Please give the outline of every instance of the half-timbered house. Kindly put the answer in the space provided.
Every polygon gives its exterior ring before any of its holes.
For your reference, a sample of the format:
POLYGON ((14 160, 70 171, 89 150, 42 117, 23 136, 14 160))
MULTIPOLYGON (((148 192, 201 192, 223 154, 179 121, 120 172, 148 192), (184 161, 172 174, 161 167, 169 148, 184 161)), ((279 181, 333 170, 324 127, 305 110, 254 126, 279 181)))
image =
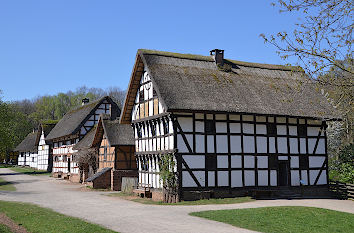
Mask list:
POLYGON ((53 163, 52 156, 52 145, 50 141, 46 140, 46 137, 55 126, 58 121, 54 120, 55 121, 45 121, 41 122, 38 128, 39 139, 38 142, 37 164, 36 168, 39 170, 45 170, 51 172, 53 163))
POLYGON ((88 135, 73 148, 78 149, 95 148, 97 152, 98 173, 95 175, 90 177, 87 181, 91 183, 94 188, 110 188, 117 191, 121 189, 122 177, 130 177, 137 178, 137 167, 135 157, 135 148, 134 133, 130 124, 119 124, 119 119, 112 120, 109 115, 101 114, 97 127, 93 133, 93 136, 88 135))
POLYGON ((284 188, 293 192, 300 192, 300 184, 304 193, 316 195, 319 190, 325 191, 328 183, 328 160, 327 156, 326 121, 338 119, 340 115, 316 89, 315 83, 309 80, 303 71, 297 67, 241 62, 224 58, 224 50, 211 50, 210 56, 204 56, 145 50, 138 50, 121 116, 120 123, 132 123, 135 134, 136 156, 138 164, 140 187, 148 187, 152 193, 161 189, 160 170, 159 163, 161 156, 169 154, 174 156, 179 199, 189 199, 198 198, 197 193, 214 197, 244 195, 253 191, 266 191, 277 193, 284 188))
POLYGON ((109 97, 107 96, 93 102, 89 103, 87 99, 83 99, 83 105, 69 112, 60 120, 47 137, 47 140, 51 140, 53 143, 53 173, 56 178, 59 175, 63 177, 69 177, 70 180, 77 182, 80 181, 79 170, 76 162, 73 162, 73 158, 75 151, 72 147, 85 136, 97 123, 99 119, 99 115, 103 113, 109 114, 113 119, 120 115, 120 110, 117 104, 109 97))
POLYGON ((29 133, 24 139, 14 150, 15 152, 19 152, 18 161, 17 165, 22 166, 28 166, 33 168, 37 168, 38 164, 38 147, 39 135, 40 135, 38 131, 32 131, 34 132, 29 133))

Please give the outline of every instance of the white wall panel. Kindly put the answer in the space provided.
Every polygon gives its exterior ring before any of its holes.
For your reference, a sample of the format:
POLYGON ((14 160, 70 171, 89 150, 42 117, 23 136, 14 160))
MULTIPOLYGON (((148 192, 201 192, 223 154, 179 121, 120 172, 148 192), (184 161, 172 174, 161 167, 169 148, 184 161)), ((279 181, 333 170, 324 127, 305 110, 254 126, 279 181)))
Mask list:
POLYGON ((252 136, 244 136, 244 152, 247 153, 255 153, 254 137, 252 136))
POLYGON ((256 127, 256 133, 259 134, 267 134, 267 130, 266 125, 257 124, 256 127))
POLYGON ((316 142, 317 139, 313 138, 309 138, 308 140, 308 144, 309 154, 312 154, 314 151, 315 146, 316 142))
POLYGON ((268 156, 257 156, 257 167, 260 168, 268 168, 268 156))
POLYGON ((306 154, 306 139, 305 138, 301 138, 300 141, 300 154, 306 154))
POLYGON ((207 152, 210 153, 215 153, 214 148, 214 136, 207 136, 207 152))
POLYGON ((300 184, 300 175, 298 170, 291 170, 291 186, 299 186, 300 184))
POLYGON ((251 171, 248 170, 244 171, 245 186, 255 186, 255 171, 251 171))
POLYGON ((226 120, 227 118, 226 114, 216 114, 215 117, 216 120, 226 120))
POLYGON ((204 132, 205 131, 204 128, 204 122, 198 121, 195 122, 196 132, 204 132))
POLYGON ((192 118, 180 117, 178 117, 178 121, 181 127, 184 132, 192 132, 193 130, 193 122, 192 118))
POLYGON ((204 135, 196 135, 196 152, 199 153, 205 153, 205 140, 204 135))
POLYGON ((309 167, 311 168, 318 167, 322 167, 323 163, 325 160, 325 156, 309 156, 309 167))
POLYGON ((267 186, 268 184, 268 171, 264 171, 260 170, 262 171, 258 171, 258 185, 261 186, 267 186))
MULTIPOLYGON (((182 135, 179 135, 178 133, 177 138, 177 147, 179 151, 179 152, 183 153, 188 152, 188 148, 186 144, 183 139, 182 135)), ((185 135, 190 146, 192 149, 193 141, 193 135, 185 135)))
POLYGON ((215 172, 213 171, 208 171, 208 186, 211 187, 215 186, 215 172))
POLYGON ((323 138, 319 139, 318 145, 315 153, 318 154, 324 154, 326 153, 325 148, 326 150, 325 144, 325 140, 326 139, 323 138))
POLYGON ((277 186, 277 171, 275 170, 271 170, 270 175, 270 182, 271 186, 277 186))
POLYGON ((278 137, 278 153, 288 153, 287 148, 287 138, 283 137, 278 137))
POLYGON ((240 133, 241 131, 240 123, 230 123, 230 133, 240 133))
POLYGON ((240 120, 240 115, 238 115, 230 114, 229 119, 232 120, 240 120))
POLYGON ((228 171, 218 171, 218 186, 227 186, 229 185, 228 180, 228 171))
POLYGON ((242 171, 231 171, 231 187, 242 187, 242 171))
POLYGON ((322 172, 317 183, 317 185, 327 184, 327 180, 326 171, 322 171, 322 172))
POLYGON ((296 138, 291 138, 289 139, 290 141, 290 153, 292 154, 296 154, 300 153, 298 151, 298 139, 296 138))
POLYGON ((289 135, 296 136, 297 134, 297 126, 289 126, 289 135))
POLYGON ((308 181, 307 170, 301 170, 301 180, 302 180, 304 185, 308 185, 308 181))
POLYGON ((241 168, 242 166, 242 157, 239 155, 232 155, 231 158, 231 167, 234 168, 241 168))
POLYGON ((247 168, 254 168, 255 166, 255 157, 253 156, 244 156, 244 167, 247 168))
POLYGON ((221 122, 217 122, 215 123, 216 127, 216 132, 219 133, 227 133, 227 123, 221 122))
POLYGON ((192 168, 204 168, 205 166, 205 156, 203 155, 183 155, 183 157, 185 161, 191 169, 192 168))
POLYGON ((257 153, 267 153, 267 139, 268 138, 264 137, 257 136, 256 141, 257 139, 257 153))
POLYGON ((254 134, 254 126, 253 124, 243 123, 243 133, 254 134))
POLYGON ((228 143, 227 136, 222 135, 218 135, 216 136, 217 148, 217 153, 227 153, 228 151, 228 143))
POLYGON ((226 155, 221 155, 223 156, 218 155, 217 158, 217 167, 220 168, 228 168, 228 156, 226 155))
POLYGON ((277 125, 277 134, 280 135, 286 135, 287 133, 286 126, 284 125, 277 125))
POLYGON ((275 153, 276 152, 275 147, 275 138, 273 137, 269 137, 269 153, 275 153))
POLYGON ((310 185, 314 185, 314 183, 316 179, 317 175, 318 175, 320 170, 310 170, 310 185))
POLYGON ((293 168, 299 168, 299 157, 297 156, 291 156, 290 163, 290 167, 293 168))
POLYGON ((231 153, 241 153, 241 136, 230 136, 231 146, 231 153))

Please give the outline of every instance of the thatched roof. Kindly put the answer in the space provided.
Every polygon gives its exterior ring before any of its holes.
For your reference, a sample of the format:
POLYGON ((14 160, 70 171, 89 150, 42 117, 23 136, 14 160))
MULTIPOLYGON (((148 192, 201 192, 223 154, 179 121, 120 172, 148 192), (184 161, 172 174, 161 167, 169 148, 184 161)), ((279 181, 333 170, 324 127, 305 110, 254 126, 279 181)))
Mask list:
POLYGON ((96 125, 77 143, 73 146, 73 149, 76 150, 91 148, 95 135, 97 127, 97 125, 96 125))
POLYGON ((134 145, 135 143, 134 138, 134 134, 132 126, 128 124, 119 124, 119 120, 115 120, 103 119, 102 122, 103 127, 105 136, 106 136, 110 146, 134 145))
POLYGON ((107 100, 112 106, 112 118, 116 118, 120 114, 120 110, 118 106, 108 95, 97 100, 84 105, 77 108, 68 112, 64 116, 56 125, 47 137, 48 140, 74 134, 78 132, 83 123, 87 120, 89 116, 95 112, 95 111, 104 100, 107 100))
POLYGON ((38 150, 38 135, 39 135, 38 131, 36 131, 28 134, 22 142, 18 145, 17 146, 14 150, 14 151, 23 152, 37 152, 38 150))
POLYGON ((129 123, 131 119, 131 113, 141 76, 144 69, 149 73, 160 100, 167 111, 207 111, 262 114, 304 117, 326 119, 335 119, 340 118, 340 114, 332 107, 324 96, 316 90, 316 84, 308 78, 302 70, 298 67, 242 62, 228 59, 224 59, 224 67, 218 67, 212 57, 187 54, 181 54, 147 50, 138 50, 136 61, 129 85, 121 117, 121 123, 129 123))

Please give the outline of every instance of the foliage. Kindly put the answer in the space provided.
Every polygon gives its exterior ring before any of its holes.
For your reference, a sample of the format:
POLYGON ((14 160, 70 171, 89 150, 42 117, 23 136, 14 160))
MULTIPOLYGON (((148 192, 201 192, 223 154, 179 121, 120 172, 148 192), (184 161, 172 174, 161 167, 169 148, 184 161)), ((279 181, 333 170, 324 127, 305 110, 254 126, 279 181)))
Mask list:
POLYGON ((0 161, 7 160, 7 155, 23 140, 32 129, 31 123, 25 114, 19 111, 17 107, 10 103, 5 103, 0 100, 0 157, 0 161))
POLYGON ((96 173, 98 166, 97 156, 96 156, 98 152, 96 148, 87 148, 85 149, 79 149, 77 153, 75 154, 74 161, 77 162, 79 167, 80 171, 83 171, 89 168, 90 167, 93 171, 93 173, 96 173))
POLYGON ((328 232, 352 232, 354 228, 354 214, 330 210, 311 207, 291 206, 283 206, 281 207, 269 207, 245 209, 221 210, 196 212, 189 214, 191 215, 205 218, 216 221, 227 223, 239 227, 261 232, 284 233, 290 232, 294 233, 297 232, 302 233, 309 232, 319 232, 323 233, 328 232))
POLYGON ((338 155, 339 156, 335 158, 331 158, 329 161, 329 178, 332 180, 338 181, 346 183, 354 184, 354 143, 353 143, 344 147, 339 151, 338 155))
POLYGON ((164 154, 166 155, 161 155, 159 163, 160 173, 160 180, 162 181, 164 188, 168 189, 169 190, 175 190, 177 185, 176 179, 176 175, 174 171, 175 165, 174 156, 171 154, 164 154))
POLYGON ((42 208, 36 205, 14 202, 10 202, 0 201, 0 211, 6 214, 10 218, 17 223, 22 225, 26 230, 30 232, 45 233, 50 232, 54 233, 69 232, 75 233, 76 232, 114 232, 95 224, 89 223, 78 218, 68 216, 58 213, 46 208, 42 208))
POLYGON ((325 71, 331 66, 333 66, 352 75, 354 72, 352 67, 347 67, 340 62, 348 59, 352 61, 353 57, 351 45, 353 41, 352 37, 353 27, 353 1, 349 0, 279 0, 272 5, 280 7, 280 12, 297 12, 303 14, 305 19, 300 19, 296 25, 296 29, 291 33, 285 32, 280 32, 276 35, 267 36, 263 34, 260 35, 266 43, 269 43, 277 48, 277 52, 284 60, 294 56, 307 72, 312 75, 320 74, 325 71))

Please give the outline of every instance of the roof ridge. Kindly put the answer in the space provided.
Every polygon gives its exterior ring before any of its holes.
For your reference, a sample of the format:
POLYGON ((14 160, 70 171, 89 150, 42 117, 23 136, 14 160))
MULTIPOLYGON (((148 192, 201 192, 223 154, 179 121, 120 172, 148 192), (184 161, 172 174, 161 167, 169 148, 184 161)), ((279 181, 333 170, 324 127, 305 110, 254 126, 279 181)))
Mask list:
MULTIPOLYGON (((178 58, 192 60, 214 62, 214 59, 210 56, 199 55, 193 54, 187 54, 164 51, 154 50, 143 49, 139 49, 138 52, 139 53, 151 55, 156 55, 161 56, 178 58)), ((236 60, 228 59, 225 58, 224 60, 235 64, 236 65, 266 69, 279 70, 289 71, 304 72, 304 71, 301 67, 297 66, 283 65, 273 64, 259 63, 240 61, 236 60)))

